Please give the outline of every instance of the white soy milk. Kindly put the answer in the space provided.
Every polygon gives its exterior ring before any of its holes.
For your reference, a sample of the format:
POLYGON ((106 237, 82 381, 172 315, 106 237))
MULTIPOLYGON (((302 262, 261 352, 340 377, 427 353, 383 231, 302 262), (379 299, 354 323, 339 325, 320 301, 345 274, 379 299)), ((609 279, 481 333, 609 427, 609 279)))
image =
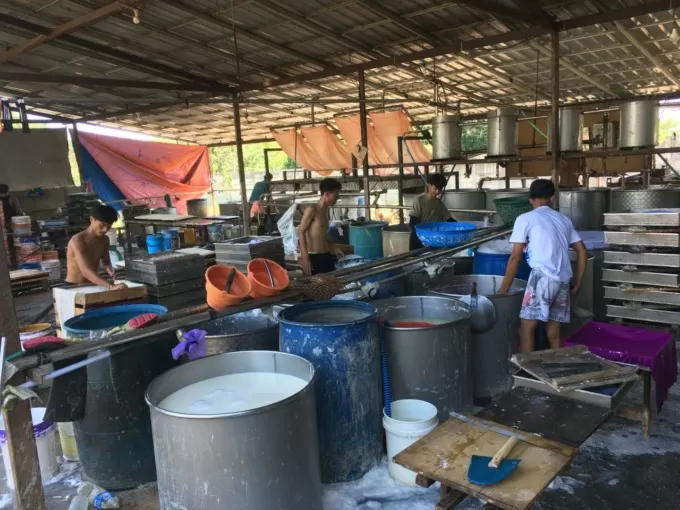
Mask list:
POLYGON ((247 372, 220 376, 204 380, 185 387, 169 395, 160 402, 159 407, 170 412, 199 415, 208 415, 234 413, 250 410, 269 405, 285 399, 300 391, 307 385, 306 381, 297 377, 285 374, 264 372, 247 372))

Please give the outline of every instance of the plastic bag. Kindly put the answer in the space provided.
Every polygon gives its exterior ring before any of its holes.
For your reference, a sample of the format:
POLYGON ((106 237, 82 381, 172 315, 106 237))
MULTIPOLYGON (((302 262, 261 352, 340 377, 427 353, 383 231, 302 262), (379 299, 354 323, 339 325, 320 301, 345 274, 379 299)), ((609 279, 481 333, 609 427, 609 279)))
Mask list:
POLYGON ((296 253, 298 248, 298 238, 297 231, 294 224, 294 218, 298 205, 294 203, 281 217, 277 222, 277 226, 282 238, 285 253, 288 255, 292 255, 296 253))

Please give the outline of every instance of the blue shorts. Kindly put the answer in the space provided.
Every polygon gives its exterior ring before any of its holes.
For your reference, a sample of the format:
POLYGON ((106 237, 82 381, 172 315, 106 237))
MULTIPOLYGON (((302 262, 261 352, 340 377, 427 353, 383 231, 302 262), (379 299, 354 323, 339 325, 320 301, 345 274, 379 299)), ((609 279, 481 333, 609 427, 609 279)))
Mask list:
POLYGON ((549 278, 539 269, 531 269, 520 313, 520 319, 537 320, 544 322, 553 321, 564 323, 570 323, 570 282, 562 282, 549 278))

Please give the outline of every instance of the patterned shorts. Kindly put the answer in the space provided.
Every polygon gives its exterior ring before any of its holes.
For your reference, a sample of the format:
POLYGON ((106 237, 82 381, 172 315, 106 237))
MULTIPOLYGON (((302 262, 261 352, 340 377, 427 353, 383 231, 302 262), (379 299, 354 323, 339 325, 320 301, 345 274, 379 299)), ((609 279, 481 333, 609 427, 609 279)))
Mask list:
POLYGON ((564 323, 570 323, 570 282, 561 282, 549 278, 539 269, 532 269, 528 281, 520 313, 520 319, 537 320, 544 322, 553 321, 564 323))

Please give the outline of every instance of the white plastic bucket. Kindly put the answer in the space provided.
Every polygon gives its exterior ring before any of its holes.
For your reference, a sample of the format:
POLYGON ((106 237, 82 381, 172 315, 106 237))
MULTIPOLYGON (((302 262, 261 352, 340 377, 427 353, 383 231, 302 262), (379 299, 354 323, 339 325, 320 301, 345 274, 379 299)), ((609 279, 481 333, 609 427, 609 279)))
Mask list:
POLYGON ((12 216, 11 219, 12 230, 14 234, 24 234, 31 235, 31 216, 12 216))
MULTIPOLYGON (((40 407, 31 409, 33 428, 37 446, 38 456, 42 480, 43 484, 55 476, 58 471, 57 453, 56 446, 56 424, 42 421, 46 410, 47 409, 40 407)), ((15 486, 9 458, 5 428, 2 420, 0 417, 0 443, 5 471, 7 475, 7 485, 10 490, 14 490, 15 486)))
POLYGON ((61 276, 61 262, 58 260, 43 260, 41 263, 41 269, 49 273, 48 281, 56 281, 60 280, 61 276))
POLYGON ((61 422, 57 424, 61 443, 63 456, 65 460, 72 461, 79 461, 79 456, 75 439, 74 427, 72 422, 61 422))
POLYGON ((387 454, 389 461, 388 469, 391 476, 398 483, 412 486, 416 486, 416 473, 405 468, 393 462, 393 457, 421 438, 428 434, 438 426, 437 416, 438 412, 435 406, 425 401, 412 399, 404 399, 391 402, 391 417, 387 416, 383 409, 383 426, 386 432, 387 454))

